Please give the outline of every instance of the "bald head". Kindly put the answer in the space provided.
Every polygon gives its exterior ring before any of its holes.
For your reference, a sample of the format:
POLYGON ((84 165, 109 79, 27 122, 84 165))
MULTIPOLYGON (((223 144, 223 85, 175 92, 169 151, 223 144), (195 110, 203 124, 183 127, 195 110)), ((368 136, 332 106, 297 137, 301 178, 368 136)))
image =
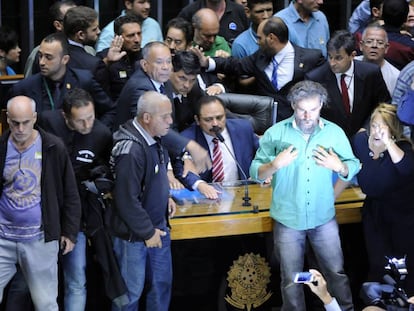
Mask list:
POLYGON ((210 50, 212 46, 219 31, 220 25, 218 17, 214 11, 210 9, 205 8, 197 11, 193 17, 192 22, 194 30, 194 42, 205 50, 210 50))
POLYGON ((27 148, 32 142, 36 136, 35 134, 34 125, 36 121, 37 115, 35 111, 36 107, 34 100, 26 96, 17 96, 10 99, 7 103, 7 121, 9 125, 11 134, 10 133, 10 138, 19 150, 23 150, 27 148))
POLYGON ((137 105, 137 120, 142 127, 153 137, 158 136, 162 136, 166 135, 172 123, 172 106, 170 101, 168 97, 162 94, 158 93, 154 91, 148 91, 143 94, 139 99, 137 105))

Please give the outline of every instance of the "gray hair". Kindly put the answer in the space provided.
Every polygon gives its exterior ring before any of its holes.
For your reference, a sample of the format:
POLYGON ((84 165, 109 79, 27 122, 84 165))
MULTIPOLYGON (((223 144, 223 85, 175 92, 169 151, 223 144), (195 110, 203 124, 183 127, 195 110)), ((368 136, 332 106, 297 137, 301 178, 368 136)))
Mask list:
POLYGON ((148 60, 149 55, 152 48, 159 46, 163 46, 167 48, 169 50, 168 46, 163 42, 157 41, 151 41, 144 46, 142 50, 142 58, 146 60, 148 60))
POLYGON ((139 98, 137 102, 137 116, 138 118, 142 118, 142 117, 145 112, 150 113, 154 113, 157 109, 157 104, 161 102, 167 101, 171 101, 170 100, 166 95, 159 93, 155 91, 147 91, 141 96, 139 98))
POLYGON ((295 84, 290 90, 287 98, 290 102, 293 105, 305 99, 312 98, 318 96, 322 104, 325 105, 327 101, 328 95, 326 90, 320 83, 308 80, 304 80, 295 84))
POLYGON ((20 97, 24 97, 28 99, 29 99, 31 107, 32 112, 35 113, 36 111, 36 102, 31 98, 27 96, 21 95, 10 98, 7 102, 7 112, 10 108, 10 107, 13 103, 15 101, 20 97))

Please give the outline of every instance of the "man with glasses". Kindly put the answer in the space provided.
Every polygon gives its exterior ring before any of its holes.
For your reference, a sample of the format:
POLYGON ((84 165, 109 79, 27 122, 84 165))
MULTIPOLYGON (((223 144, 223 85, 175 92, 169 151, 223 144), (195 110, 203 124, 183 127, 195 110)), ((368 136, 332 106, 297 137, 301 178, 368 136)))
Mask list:
POLYGON ((353 136, 357 131, 365 126, 372 111, 381 102, 390 102, 390 95, 381 73, 379 66, 366 62, 354 60, 356 54, 355 47, 355 39, 352 34, 345 30, 341 30, 334 33, 327 45, 328 55, 328 62, 319 67, 312 70, 305 75, 305 79, 321 83, 328 90, 328 105, 322 109, 321 116, 336 123, 344 130, 348 137, 353 136))
POLYGON ((362 38, 360 44, 360 48, 363 54, 355 57, 356 60, 360 60, 376 64, 381 67, 381 71, 384 80, 387 86, 389 93, 392 94, 394 90, 400 71, 390 63, 384 58, 389 46, 387 33, 381 26, 377 25, 370 25, 363 31, 362 38))

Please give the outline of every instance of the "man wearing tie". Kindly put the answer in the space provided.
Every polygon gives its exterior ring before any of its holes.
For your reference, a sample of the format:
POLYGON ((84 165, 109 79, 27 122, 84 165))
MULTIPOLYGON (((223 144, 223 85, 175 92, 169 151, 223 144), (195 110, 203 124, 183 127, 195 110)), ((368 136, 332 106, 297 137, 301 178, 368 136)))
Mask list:
POLYGON ((328 90, 328 103, 327 107, 322 109, 321 116, 336 123, 344 130, 348 137, 354 135, 358 130, 364 126, 374 108, 381 102, 390 102, 390 95, 382 76, 380 66, 370 63, 353 60, 356 54, 355 47, 355 39, 353 35, 347 31, 342 30, 334 33, 327 45, 328 55, 328 62, 321 66, 307 73, 305 78, 322 84, 328 90))
POLYGON ((198 103, 196 113, 194 117, 196 123, 180 133, 185 137, 194 140, 207 150, 209 150, 211 159, 213 164, 212 169, 205 172, 199 175, 189 172, 186 177, 182 177, 183 169, 183 161, 180 159, 176 159, 173 165, 175 175, 187 188, 197 190, 208 198, 215 200, 218 196, 217 190, 207 183, 239 180, 248 177, 248 170, 252 160, 258 147, 258 138, 255 134, 249 121, 242 119, 230 119, 226 120, 225 107, 222 101, 217 96, 203 96, 198 103), (224 142, 219 142, 215 129, 224 138, 224 142), (241 170, 236 163, 235 158, 241 166, 241 170))
POLYGON ((322 64, 325 60, 320 50, 303 48, 292 44, 288 41, 289 31, 286 25, 280 17, 272 17, 260 23, 257 30, 258 43, 260 47, 258 51, 251 55, 240 59, 231 57, 227 58, 216 57, 208 59, 199 53, 201 65, 211 71, 235 75, 239 77, 243 75, 254 76, 256 80, 255 90, 257 95, 271 96, 278 102, 277 121, 287 118, 292 114, 292 108, 286 97, 290 88, 297 82, 303 80, 305 73, 322 64))

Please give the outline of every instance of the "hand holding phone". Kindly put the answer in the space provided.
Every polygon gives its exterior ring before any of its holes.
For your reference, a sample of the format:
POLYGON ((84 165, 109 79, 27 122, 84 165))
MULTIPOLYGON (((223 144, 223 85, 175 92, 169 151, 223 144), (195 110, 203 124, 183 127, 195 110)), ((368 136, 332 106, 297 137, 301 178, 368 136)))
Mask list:
POLYGON ((309 272, 299 272, 294 275, 294 280, 293 278, 294 283, 304 283, 315 282, 316 280, 313 274, 309 272))

